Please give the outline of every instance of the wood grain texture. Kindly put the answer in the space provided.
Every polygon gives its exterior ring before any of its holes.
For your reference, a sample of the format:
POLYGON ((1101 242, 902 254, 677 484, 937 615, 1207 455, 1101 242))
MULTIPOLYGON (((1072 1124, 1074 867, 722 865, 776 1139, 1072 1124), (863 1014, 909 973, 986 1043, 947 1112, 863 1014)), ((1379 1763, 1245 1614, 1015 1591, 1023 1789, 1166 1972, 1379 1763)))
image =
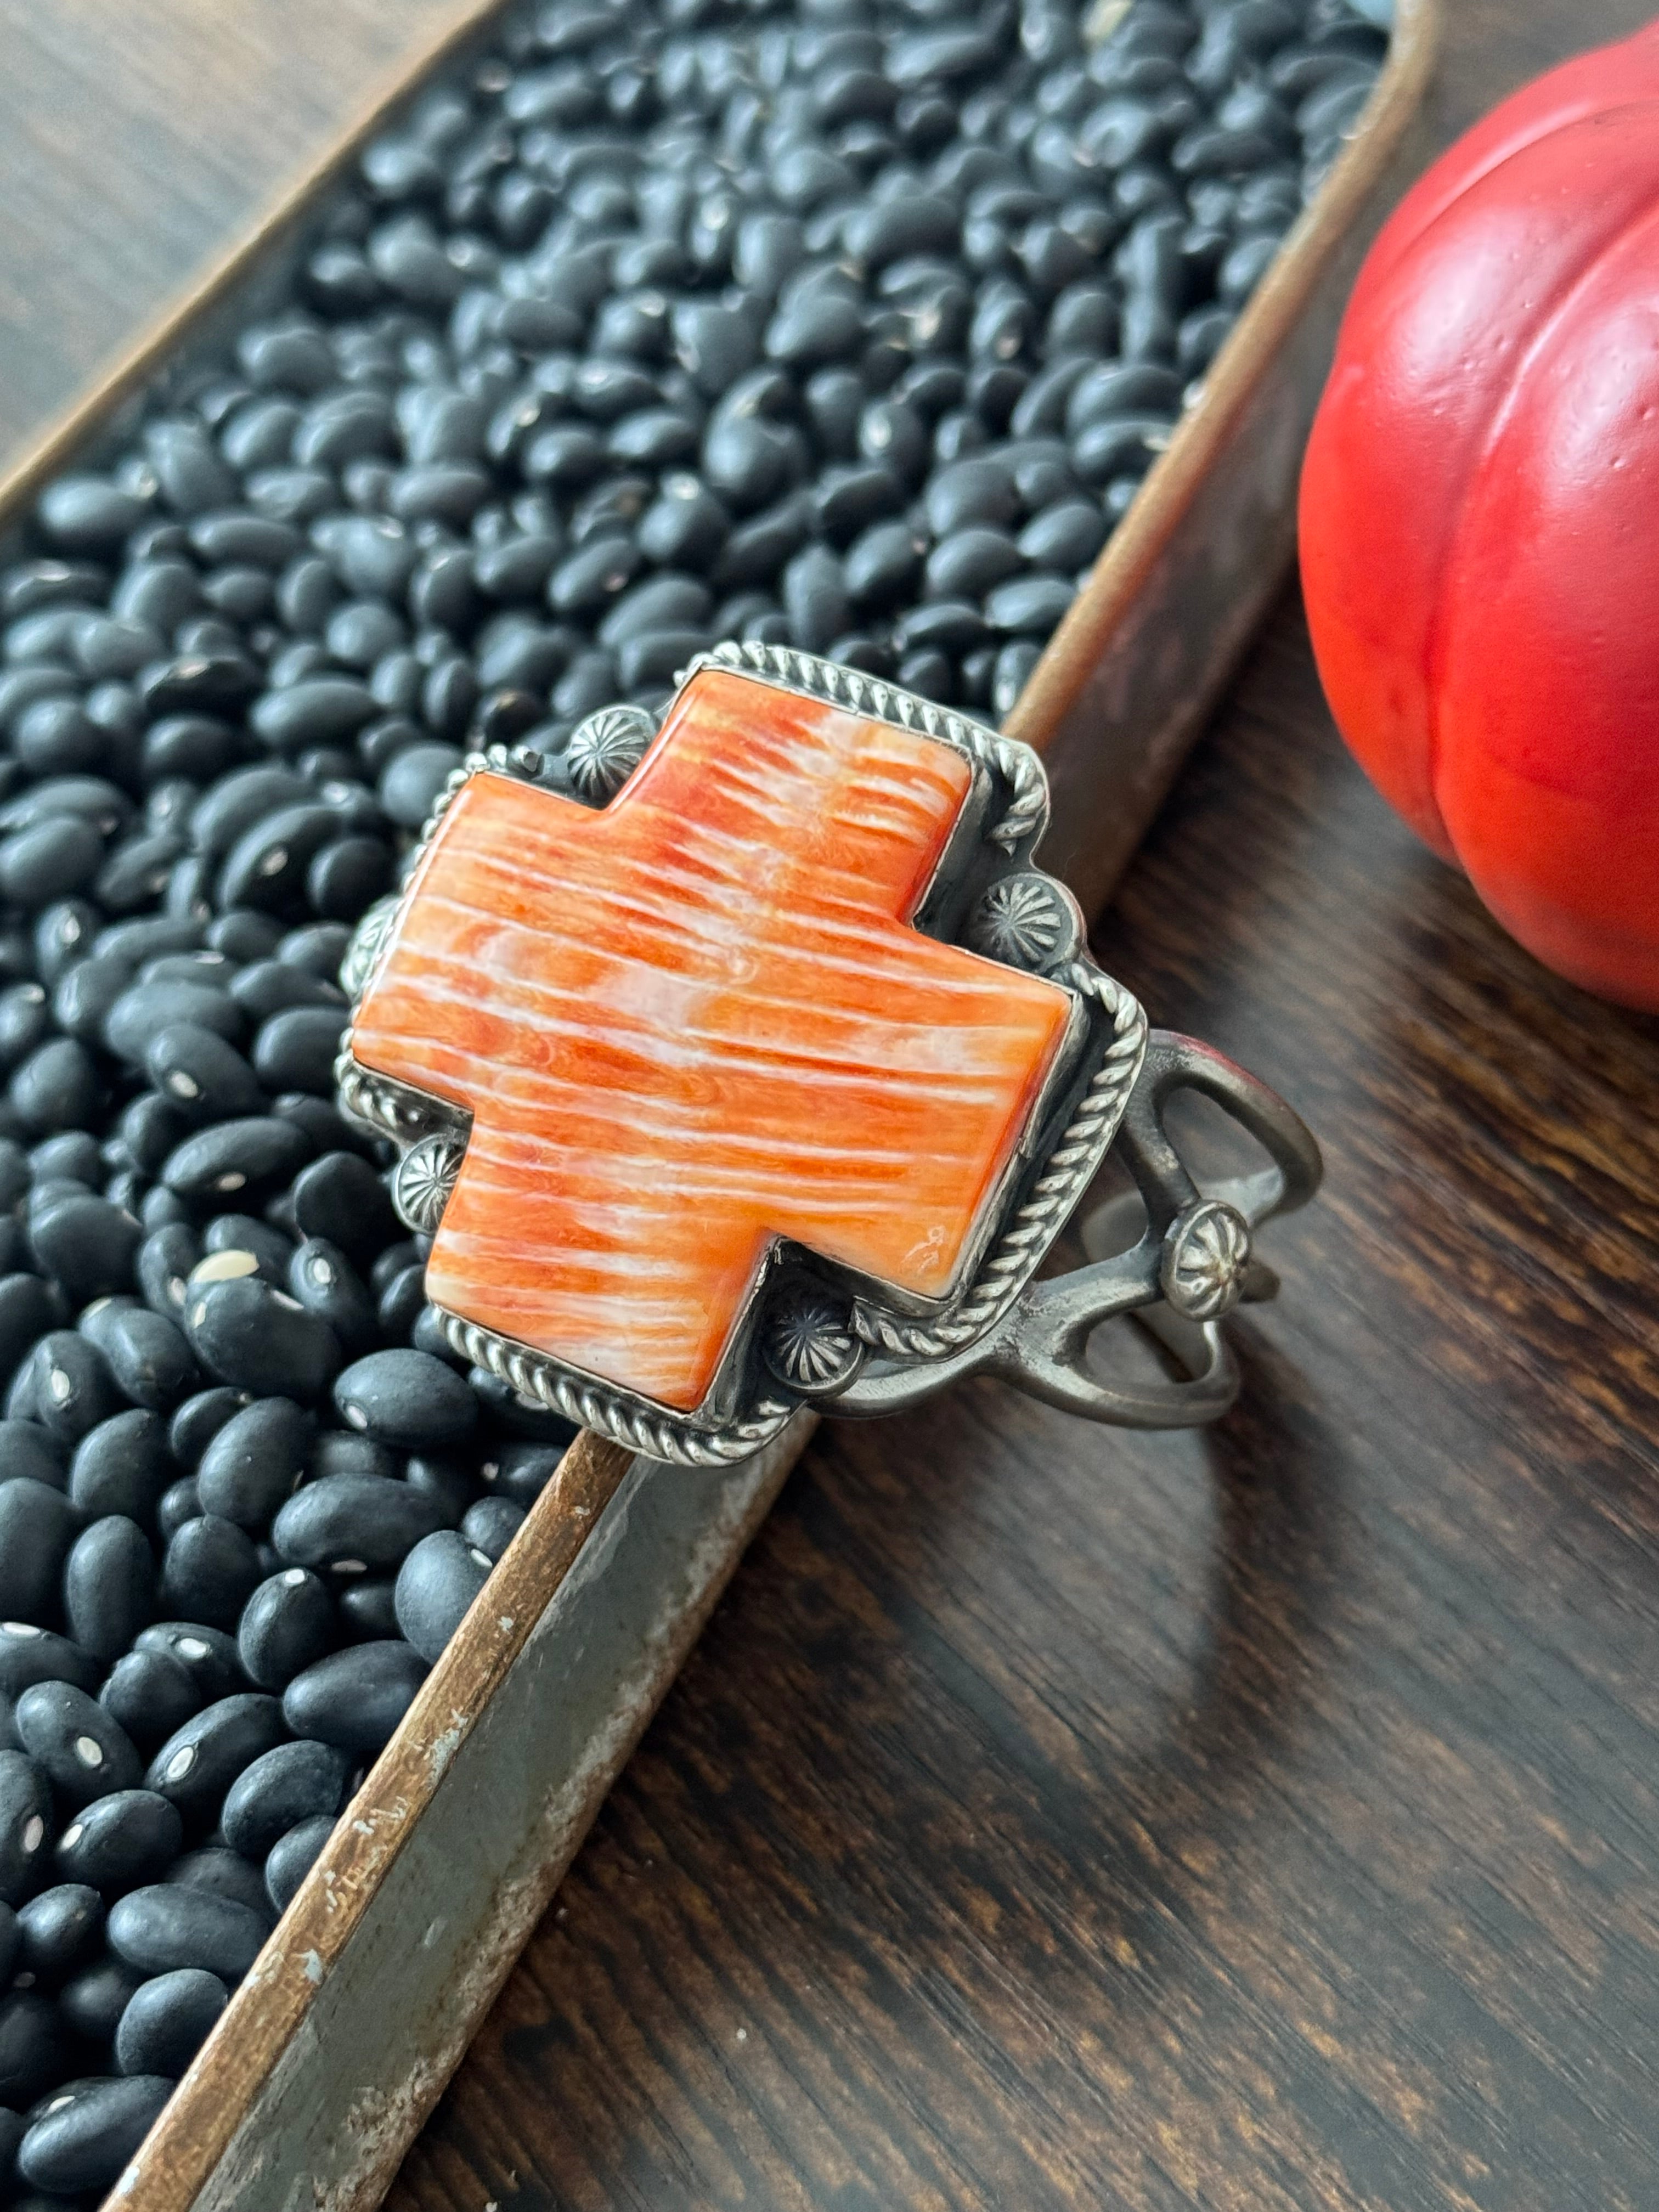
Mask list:
POLYGON ((0 0, 0 475, 141 329, 243 231, 283 185, 323 155, 382 81, 434 39, 459 9, 450 0, 239 0, 228 8, 189 0, 0 0))
MULTIPOLYGON (((1057 2212, 1062 2208, 1635 2212, 1659 2202, 1654 2069, 1659 1990, 1659 1357, 1652 1318, 1659 1231, 1659 1030, 1545 977, 1389 815, 1340 750, 1318 696, 1297 607, 1287 603, 1133 871, 1099 949, 1160 1019, 1209 1037, 1287 1090, 1327 1143, 1327 1194, 1282 1234, 1283 1303, 1242 1328, 1247 1397, 1213 1436, 1137 1440, 1096 1434, 981 1384, 902 1422, 821 1430, 389 2198, 393 2212, 1057 2212)), ((1559 54, 1635 27, 1637 5, 1454 4, 1437 111, 1443 136, 1559 54)))

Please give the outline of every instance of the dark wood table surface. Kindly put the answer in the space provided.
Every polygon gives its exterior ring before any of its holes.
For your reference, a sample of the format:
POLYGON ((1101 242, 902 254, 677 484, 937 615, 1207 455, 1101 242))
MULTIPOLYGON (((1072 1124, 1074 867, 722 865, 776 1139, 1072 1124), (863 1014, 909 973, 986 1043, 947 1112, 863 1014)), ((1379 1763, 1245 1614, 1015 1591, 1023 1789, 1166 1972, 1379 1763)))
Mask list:
MULTIPOLYGON (((1060 2207, 1235 2212, 1649 2212, 1659 2203, 1659 1024, 1591 1001, 1540 972, 1391 817, 1343 753, 1322 706, 1294 594, 1282 604, 1097 933, 1100 953, 1164 1024, 1208 1037, 1283 1089, 1316 1126, 1329 1161, 1327 1194, 1279 1236, 1283 1300, 1237 1330, 1249 1376, 1242 1406, 1209 1435, 1137 1439, 1090 1431, 989 1384, 965 1387, 912 1419, 819 1431, 387 2200, 395 2212, 1058 2212, 1060 2207)), ((372 62, 428 30, 440 10, 260 0, 210 20, 191 0, 0 2, 0 159, 10 220, 0 230, 0 438, 21 438, 224 234, 228 174, 276 174, 352 106, 372 62), (109 296, 52 319, 64 244, 122 273, 109 296), (21 121, 34 67, 67 85, 52 131, 21 121), (109 101, 119 106, 123 191, 97 196, 109 101), (314 36, 303 70, 271 27, 287 14, 314 36), (216 99, 179 103, 205 43, 216 99)), ((1527 74, 1643 19, 1633 0, 1453 0, 1433 112, 1444 138, 1527 74)))

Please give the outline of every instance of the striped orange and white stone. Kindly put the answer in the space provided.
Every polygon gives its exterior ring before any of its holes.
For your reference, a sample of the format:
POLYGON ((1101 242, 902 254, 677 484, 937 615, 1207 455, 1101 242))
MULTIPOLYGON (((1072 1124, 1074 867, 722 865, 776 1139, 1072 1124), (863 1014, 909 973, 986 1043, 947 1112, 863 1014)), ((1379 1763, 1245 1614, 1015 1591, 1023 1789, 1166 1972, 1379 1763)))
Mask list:
POLYGON ((769 1243, 780 1236, 912 1297, 937 1300, 954 1289, 1069 1024, 1070 1000, 1059 988, 923 937, 909 926, 970 790, 969 765, 938 742, 722 671, 704 671, 686 687, 640 769, 604 811, 487 773, 463 787, 426 853, 355 1024, 353 1050, 360 1064, 471 1110, 473 1133, 428 1265, 428 1294, 440 1306, 675 1410, 694 1410, 709 1390, 769 1243))

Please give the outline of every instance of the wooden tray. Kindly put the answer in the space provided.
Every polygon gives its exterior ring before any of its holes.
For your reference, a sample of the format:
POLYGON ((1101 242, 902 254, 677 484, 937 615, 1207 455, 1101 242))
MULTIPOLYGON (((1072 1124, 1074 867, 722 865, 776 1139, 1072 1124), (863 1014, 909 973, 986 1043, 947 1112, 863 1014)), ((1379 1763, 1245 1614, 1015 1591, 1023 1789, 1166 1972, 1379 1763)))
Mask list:
MULTIPOLYGON (((762 1455, 714 1474, 661 1468, 585 1434, 571 1449, 359 1793, 109 2202, 131 2212, 359 2212, 377 2203, 580 1844, 584 1832, 811 1431, 804 1414, 762 1455)), ((1350 281, 1368 241, 1417 165, 1416 118, 1436 43, 1436 0, 1400 0, 1389 60, 1348 147, 1285 243, 1029 683, 1008 728, 1046 756, 1057 804, 1042 858, 1097 912, 1144 831, 1291 560, 1296 471, 1350 281)), ((142 409, 283 290, 328 188, 417 86, 483 31, 497 8, 471 0, 307 174, 0 483, 0 554, 46 481, 116 447, 142 409)))

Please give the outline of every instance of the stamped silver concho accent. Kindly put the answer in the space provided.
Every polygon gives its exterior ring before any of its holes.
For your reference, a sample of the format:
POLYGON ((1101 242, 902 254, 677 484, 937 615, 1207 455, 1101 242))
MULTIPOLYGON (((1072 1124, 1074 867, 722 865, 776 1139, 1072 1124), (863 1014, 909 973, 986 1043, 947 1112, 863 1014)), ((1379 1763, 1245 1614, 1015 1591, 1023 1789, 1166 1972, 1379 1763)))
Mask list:
POLYGON ((458 1136, 440 1133, 421 1139, 402 1155, 392 1182, 393 1206, 404 1224, 417 1234, 434 1234, 459 1171, 465 1151, 465 1139, 458 1136))
MULTIPOLYGON (((720 667, 936 738, 973 764, 975 796, 915 918, 919 929, 1061 986, 1077 1008, 1072 1036, 1032 1120, 1036 1143, 1005 1174, 975 1265, 944 1310, 918 1317, 798 1248, 778 1248, 756 1290, 740 1346, 702 1407, 689 1416, 626 1391, 456 1315, 439 1314, 450 1343, 532 1405, 553 1410, 650 1457, 695 1466, 729 1464, 763 1447, 804 1404, 860 1417, 901 1410, 960 1375, 989 1372, 1077 1414, 1121 1425, 1160 1429, 1213 1419, 1233 1402, 1239 1375, 1217 1322, 1237 1302, 1273 1296, 1277 1280, 1250 1253, 1250 1231, 1311 1198, 1322 1174, 1317 1146, 1294 1113, 1255 1079, 1194 1041, 1151 1030, 1135 998, 1091 960, 1072 894, 1031 864, 1049 811, 1046 776, 1030 749, 884 680, 787 647, 753 643, 719 645, 686 670, 720 667), (1178 1089, 1197 1090, 1218 1102, 1267 1154, 1266 1168, 1206 1195, 1194 1185, 1164 1127, 1166 1101, 1178 1089), (1139 1386, 1109 1383, 1090 1370, 1086 1347, 1096 1328, 1121 1314, 1139 1318, 1170 1355, 1182 1379, 1139 1386), (1109 1152, 1122 1160, 1134 1187, 1092 1214, 1081 1232, 1091 1264, 1044 1280, 1038 1269, 1109 1152)), ((337 1066, 342 1111, 399 1146, 395 1202, 411 1228, 436 1227, 465 1147, 465 1117, 356 1063, 347 1031, 337 1066)), ((609 803, 645 753, 659 720, 641 708, 618 705, 588 716, 571 736, 563 766, 570 787, 590 804, 609 803)), ((340 971, 356 1009, 386 943, 396 898, 366 914, 340 971)), ((542 763, 495 745, 453 772, 410 860, 411 870, 467 777, 484 770, 535 778, 542 763)))
POLYGON ((640 763, 655 732, 656 720, 647 710, 625 704, 599 708, 580 722, 569 738, 564 760, 571 787, 588 803, 603 805, 617 794, 640 763))
POLYGON ((1003 875, 983 893, 969 920, 966 939, 972 949, 989 957, 1026 970, 1042 972, 1074 957, 1082 946, 1085 933, 1082 915, 1071 895, 1060 882, 1033 869, 1003 875))
POLYGON ((847 1387, 865 1359, 866 1348, 854 1330, 849 1304, 823 1287, 803 1285, 781 1294, 767 1320, 762 1353, 772 1375, 785 1386, 809 1398, 831 1396, 847 1387))
POLYGON ((1250 1256, 1249 1225, 1235 1207, 1221 1200, 1208 1199, 1186 1209, 1170 1226, 1164 1239, 1158 1278, 1167 1303, 1176 1313, 1200 1322, 1216 1320, 1236 1308, 1243 1294, 1244 1268, 1250 1256))

